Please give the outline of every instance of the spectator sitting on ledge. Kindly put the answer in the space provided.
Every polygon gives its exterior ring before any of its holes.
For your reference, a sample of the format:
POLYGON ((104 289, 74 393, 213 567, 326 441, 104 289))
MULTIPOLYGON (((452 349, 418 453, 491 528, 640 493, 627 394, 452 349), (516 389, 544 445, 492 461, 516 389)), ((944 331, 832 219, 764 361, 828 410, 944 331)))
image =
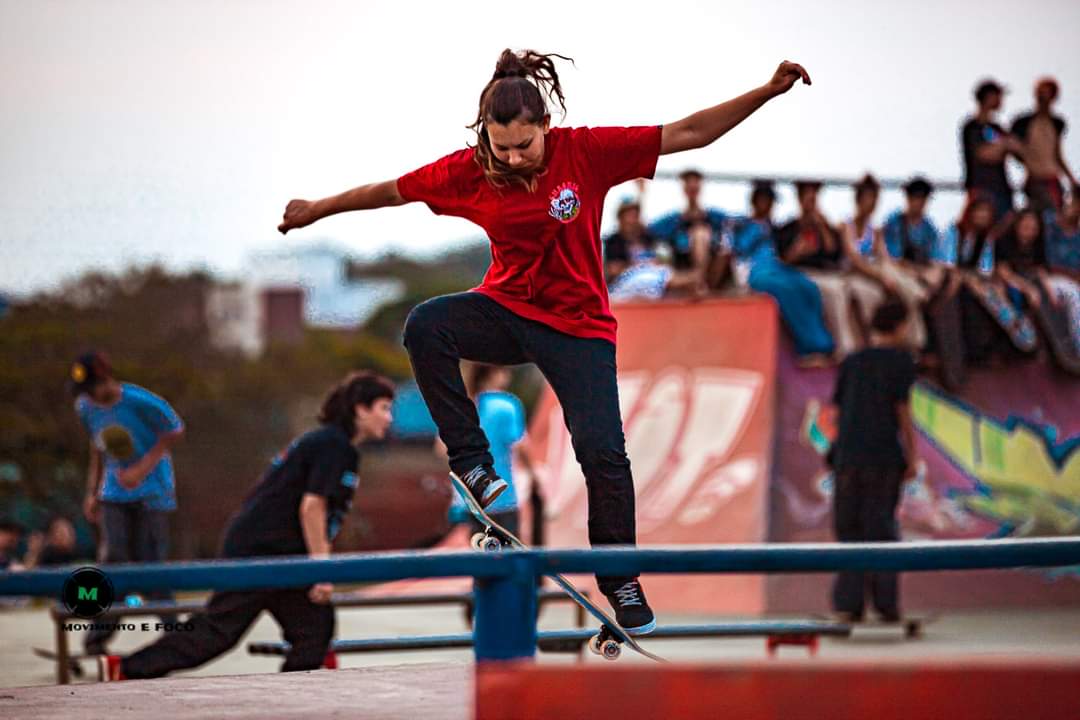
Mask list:
POLYGON ((703 277, 710 277, 709 285, 717 285, 722 278, 712 279, 713 275, 723 274, 711 266, 721 262, 725 268, 727 255, 722 252, 722 236, 727 215, 722 211, 705 207, 699 202, 704 178, 702 173, 695 169, 688 169, 679 174, 687 204, 682 211, 672 212, 653 221, 648 227, 651 232, 670 247, 673 256, 672 263, 675 269, 681 271, 692 270, 700 272, 703 277))
POLYGON ((609 283, 633 264, 644 253, 652 253, 656 251, 657 239, 641 222, 641 207, 639 202, 631 198, 624 198, 617 209, 618 230, 604 239, 604 261, 605 277, 609 283))

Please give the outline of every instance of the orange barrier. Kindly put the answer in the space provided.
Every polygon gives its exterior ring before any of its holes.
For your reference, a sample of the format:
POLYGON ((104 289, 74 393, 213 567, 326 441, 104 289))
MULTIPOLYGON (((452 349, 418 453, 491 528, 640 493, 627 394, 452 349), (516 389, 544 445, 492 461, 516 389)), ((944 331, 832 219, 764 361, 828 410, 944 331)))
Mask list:
POLYGON ((759 661, 711 666, 603 665, 597 664, 582 666, 478 665, 476 672, 476 720, 507 720, 511 718, 573 718, 591 716, 629 718, 774 720, 918 720, 922 719, 983 720, 992 718, 1055 719, 1080 717, 1080 659, 962 658, 862 662, 817 660, 813 663, 793 661, 759 661))
MULTIPOLYGON (((722 300, 622 304, 614 310, 620 324, 617 356, 621 410, 636 487, 638 544, 745 543, 765 541, 773 427, 778 321, 772 298, 757 296, 722 300)), ((587 546, 585 482, 571 447, 560 407, 549 388, 539 405, 529 432, 541 470, 547 517, 547 543, 552 546, 587 546)), ((648 579, 649 602, 661 610, 751 614, 763 611, 765 603, 764 581, 759 577, 656 577, 648 579)))

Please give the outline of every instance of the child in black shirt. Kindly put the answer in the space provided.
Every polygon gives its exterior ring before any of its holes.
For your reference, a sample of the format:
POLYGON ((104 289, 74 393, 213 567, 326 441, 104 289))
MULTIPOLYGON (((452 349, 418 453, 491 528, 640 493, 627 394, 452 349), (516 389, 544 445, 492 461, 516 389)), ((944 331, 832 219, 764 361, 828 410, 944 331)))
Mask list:
MULTIPOLYGON (((914 432, 908 400, 917 370, 910 353, 904 349, 909 311, 899 298, 890 298, 877 309, 872 320, 873 346, 848 356, 840 367, 834 398, 838 411, 838 435, 829 456, 835 473, 834 506, 834 526, 837 538, 840 542, 875 542, 900 540, 896 516, 902 482, 915 474, 914 432)), ((884 621, 900 620, 898 600, 898 576, 894 573, 850 571, 838 574, 833 591, 833 607, 837 614, 851 621, 862 620, 864 612, 864 589, 869 585, 874 606, 884 621)))
MULTIPOLYGON (((388 380, 367 372, 351 373, 326 396, 319 417, 320 427, 301 436, 273 461, 226 530, 223 553, 226 558, 305 554, 312 558, 329 558, 332 543, 348 511, 358 483, 359 446, 364 442, 383 438, 390 424, 394 387, 388 380)), ((319 583, 307 588, 213 593, 204 611, 192 616, 185 631, 167 632, 156 642, 129 656, 104 655, 99 658, 99 679, 106 681, 160 677, 176 670, 197 667, 221 655, 236 644, 262 611, 267 609, 282 628, 284 638, 291 646, 281 671, 315 670, 321 666, 331 643, 335 623, 334 610, 330 603, 333 588, 330 583, 319 583)))

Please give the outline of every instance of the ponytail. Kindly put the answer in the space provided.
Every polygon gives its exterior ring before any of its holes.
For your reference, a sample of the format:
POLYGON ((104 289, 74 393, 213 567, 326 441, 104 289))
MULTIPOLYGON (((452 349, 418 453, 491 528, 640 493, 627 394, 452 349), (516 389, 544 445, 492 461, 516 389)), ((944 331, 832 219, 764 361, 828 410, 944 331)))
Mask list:
POLYGON ((515 181, 530 191, 535 189, 536 180, 523 177, 498 160, 493 153, 485 124, 489 122, 505 125, 516 119, 536 124, 549 117, 548 100, 558 103, 564 116, 566 111, 565 100, 553 58, 559 58, 573 63, 573 59, 557 54, 542 54, 528 49, 517 53, 507 48, 500 54, 493 76, 481 93, 476 120, 468 127, 476 133, 475 160, 493 187, 504 187, 515 181))
POLYGON ((338 426, 351 438, 355 433, 355 406, 359 404, 369 407, 377 400, 383 398, 393 400, 395 392, 394 385, 390 380, 369 371, 352 372, 347 376, 327 394, 322 404, 318 417, 319 423, 338 426))

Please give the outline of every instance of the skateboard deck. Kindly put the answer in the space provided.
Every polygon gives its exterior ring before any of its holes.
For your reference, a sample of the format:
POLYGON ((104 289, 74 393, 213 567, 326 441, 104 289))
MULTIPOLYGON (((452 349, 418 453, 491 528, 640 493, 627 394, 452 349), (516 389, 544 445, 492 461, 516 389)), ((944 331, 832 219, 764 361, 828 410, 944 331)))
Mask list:
POLYGON ((967 277, 967 285, 976 299, 1006 333, 1015 347, 1024 352, 1032 352, 1037 348, 1038 337, 1035 326, 1030 317, 1016 308, 998 287, 976 278, 967 277))
POLYGON ((954 292, 943 291, 930 301, 927 307, 927 330, 933 341, 940 364, 939 371, 944 385, 951 390, 963 385, 967 377, 967 369, 964 359, 962 320, 962 312, 959 299, 954 292))
MULTIPOLYGON (((936 614, 927 614, 925 615, 914 615, 904 616, 895 622, 884 621, 877 618, 859 621, 842 621, 850 625, 853 634, 858 629, 899 629, 907 639, 914 639, 922 637, 924 627, 937 621, 940 616, 936 614)), ((837 617, 822 615, 815 619, 836 621, 837 617)))
POLYGON ((1057 305, 1054 300, 1040 284, 1040 292, 1043 301, 1040 307, 1033 312, 1035 320, 1045 339, 1051 353, 1059 366, 1067 372, 1080 375, 1080 347, 1074 346, 1071 319, 1065 308, 1057 305))
MULTIPOLYGON (((53 651, 45 648, 33 647, 32 650, 35 655, 42 658, 50 660, 58 660, 59 656, 53 651)), ((74 661, 87 660, 98 657, 96 655, 90 655, 79 653, 74 653, 67 656, 69 661, 74 661)))
MULTIPOLYGON (((81 678, 85 675, 80 661, 86 660, 90 660, 96 656, 81 654, 68 655, 67 662, 70 673, 77 678, 81 678)), ((41 658, 53 661, 59 661, 58 655, 53 651, 35 647, 31 649, 35 655, 41 658)))
MULTIPOLYGON (((643 656, 658 662, 666 662, 664 659, 646 650, 604 610, 587 598, 565 577, 557 573, 546 573, 571 599, 601 623, 601 629, 589 642, 590 650, 610 660, 616 659, 621 651, 620 646, 624 644, 643 656)), ((473 497, 466 484, 452 471, 449 478, 475 519, 485 527, 485 532, 474 535, 471 544, 476 549, 484 551, 496 551, 507 545, 519 549, 528 549, 527 545, 492 519, 473 497)))

